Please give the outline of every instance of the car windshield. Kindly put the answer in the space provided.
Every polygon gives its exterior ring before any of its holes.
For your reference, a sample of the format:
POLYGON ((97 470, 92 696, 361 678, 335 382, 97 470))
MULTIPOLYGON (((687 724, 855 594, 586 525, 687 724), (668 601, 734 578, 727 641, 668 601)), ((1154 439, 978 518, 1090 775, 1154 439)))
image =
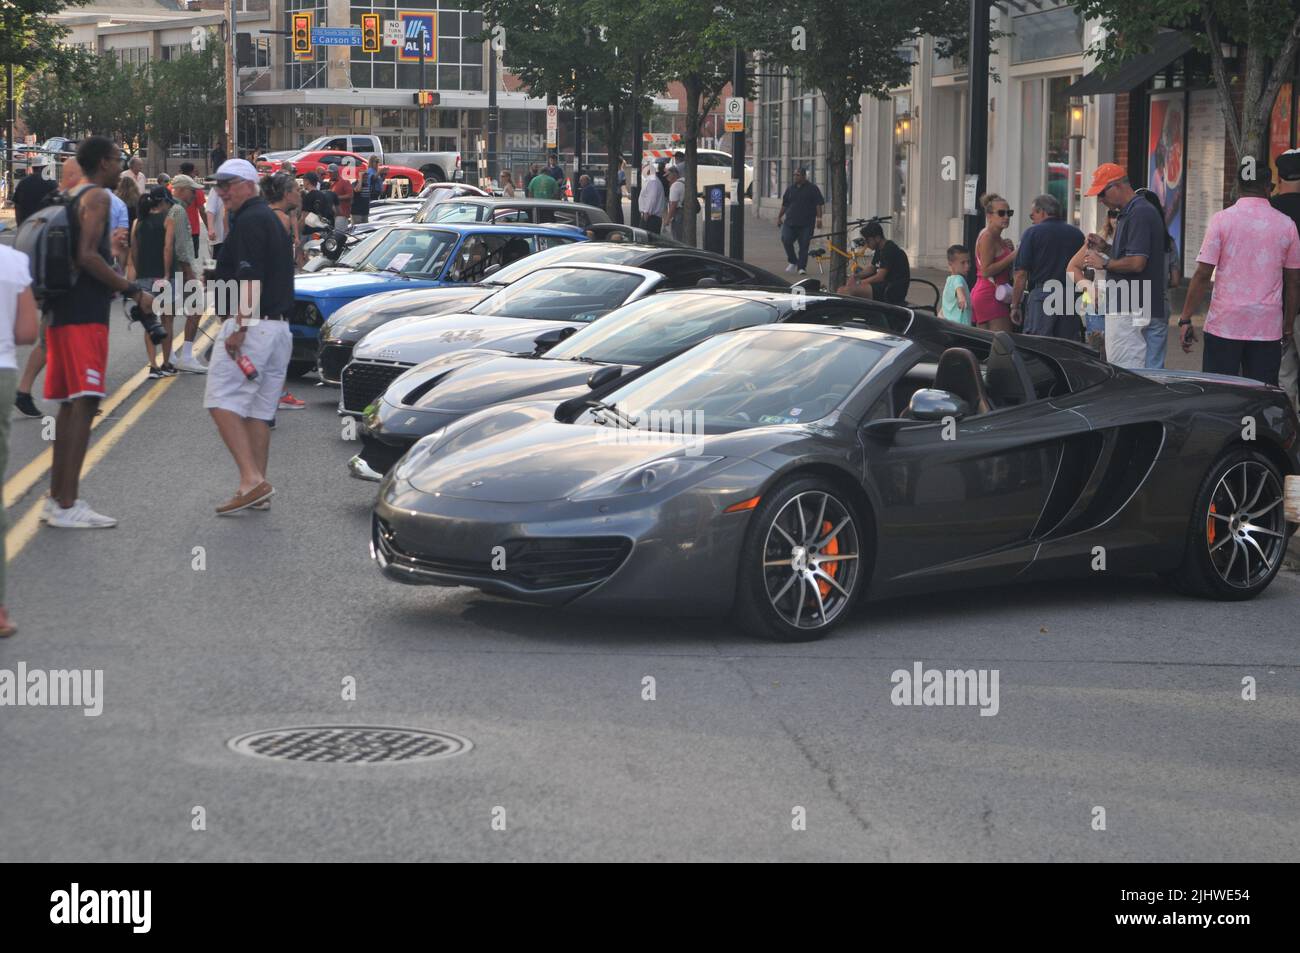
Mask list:
POLYGON ((470 310, 473 314, 558 321, 590 322, 623 304, 644 280, 640 275, 594 269, 564 268, 549 268, 520 279, 470 310))
POLYGON ((358 262, 355 270, 363 272, 389 271, 400 275, 429 277, 440 273, 458 237, 453 233, 437 230, 395 227, 378 233, 378 239, 358 262))
POLYGON ((432 214, 424 220, 436 222, 475 222, 479 220, 480 206, 470 203, 445 200, 432 207, 432 214))
MULTIPOLYGON (((765 425, 810 423, 825 416, 841 404, 886 352, 883 345, 859 338, 819 332, 772 329, 764 332, 744 332, 716 336, 605 396, 605 403, 616 407, 621 417, 641 429, 675 429, 683 421, 697 433, 718 433, 765 425)), ((578 419, 593 423, 609 419, 597 407, 578 419)))
POLYGON ((646 249, 627 246, 614 242, 578 242, 545 250, 537 254, 505 266, 488 278, 490 283, 507 285, 544 267, 562 264, 591 263, 612 264, 635 264, 636 260, 645 256, 646 249))
POLYGON ((650 363, 720 332, 774 321, 779 315, 777 309, 760 302, 721 295, 692 293, 659 295, 624 306, 594 326, 582 330, 547 352, 547 359, 587 360, 599 363, 638 365, 650 363))

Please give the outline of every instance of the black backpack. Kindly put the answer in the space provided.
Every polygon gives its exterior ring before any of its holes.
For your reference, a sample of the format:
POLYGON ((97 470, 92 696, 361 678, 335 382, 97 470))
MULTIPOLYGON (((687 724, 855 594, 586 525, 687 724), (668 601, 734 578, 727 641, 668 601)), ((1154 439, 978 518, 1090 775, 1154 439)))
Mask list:
POLYGON ((49 195, 38 210, 27 217, 19 227, 15 236, 14 248, 27 255, 32 279, 31 288, 36 299, 43 304, 71 290, 79 277, 76 265, 75 226, 72 220, 77 198, 60 191, 49 195))

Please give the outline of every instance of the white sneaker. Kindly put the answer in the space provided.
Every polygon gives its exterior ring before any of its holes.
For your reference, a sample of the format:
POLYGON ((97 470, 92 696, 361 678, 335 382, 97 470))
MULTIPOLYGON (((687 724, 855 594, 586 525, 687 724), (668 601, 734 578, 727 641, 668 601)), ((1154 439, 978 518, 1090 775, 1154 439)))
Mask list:
POLYGON ((55 502, 53 497, 47 495, 38 518, 39 522, 48 523, 51 517, 59 508, 55 502))
POLYGON ((798 269, 798 274, 802 276, 806 276, 808 272, 804 269, 798 269))
POLYGON ((784 268, 785 272, 790 273, 795 272, 797 267, 794 263, 790 263, 784 268))
POLYGON ((174 360, 174 365, 178 371, 181 371, 198 374, 204 374, 208 373, 208 366, 202 362, 197 357, 192 356, 188 357, 179 357, 174 360))
POLYGON ((97 513, 83 500, 78 499, 73 506, 66 509, 55 505, 48 519, 48 525, 52 527, 75 529, 109 528, 117 525, 117 520, 97 513))

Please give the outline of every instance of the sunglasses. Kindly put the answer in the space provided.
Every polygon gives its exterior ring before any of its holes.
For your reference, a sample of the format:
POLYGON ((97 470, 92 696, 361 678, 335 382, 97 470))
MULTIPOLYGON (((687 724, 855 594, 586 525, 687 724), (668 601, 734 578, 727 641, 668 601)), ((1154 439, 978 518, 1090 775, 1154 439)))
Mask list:
POLYGON ((238 181, 237 179, 228 179, 224 180, 216 180, 214 188, 217 190, 222 190, 227 189, 238 181))
POLYGON ((1004 210, 994 210, 992 214, 997 215, 995 216, 1010 218, 1014 216, 1014 210, 1010 209, 1004 210))

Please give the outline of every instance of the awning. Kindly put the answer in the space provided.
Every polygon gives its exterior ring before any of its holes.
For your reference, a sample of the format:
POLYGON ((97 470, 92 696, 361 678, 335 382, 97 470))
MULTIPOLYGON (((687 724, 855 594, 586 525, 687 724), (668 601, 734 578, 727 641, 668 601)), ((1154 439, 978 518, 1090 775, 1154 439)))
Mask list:
POLYGON ((1119 65, 1106 74, 1097 71, 1087 74, 1065 91, 1067 96, 1083 96, 1099 94, 1128 92, 1138 87, 1192 49, 1194 40, 1180 32, 1165 32, 1156 35, 1151 52, 1137 56, 1119 65))

